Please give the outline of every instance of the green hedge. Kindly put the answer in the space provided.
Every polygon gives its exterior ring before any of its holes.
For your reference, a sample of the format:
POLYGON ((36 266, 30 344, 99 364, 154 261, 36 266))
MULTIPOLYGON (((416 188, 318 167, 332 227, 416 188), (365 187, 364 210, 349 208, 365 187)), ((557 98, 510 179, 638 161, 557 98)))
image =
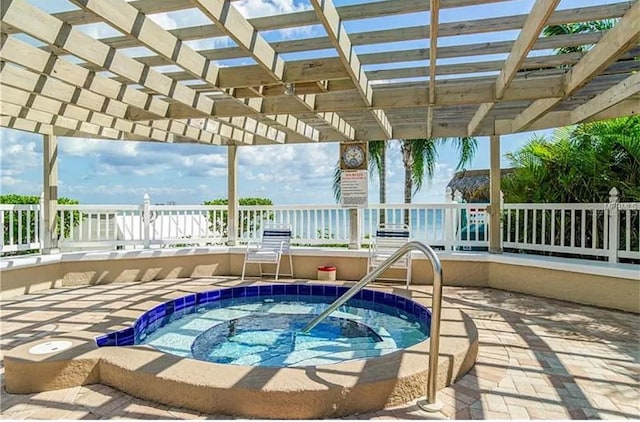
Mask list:
MULTIPOLYGON (((271 211, 266 215, 261 215, 255 216, 247 213, 241 220, 241 231, 240 235, 256 230, 260 230, 260 225, 263 220, 271 220, 275 217, 271 211)), ((211 225, 211 230, 221 233, 224 236, 228 236, 228 213, 225 209, 222 213, 222 217, 218 219, 214 218, 216 213, 210 211, 208 217, 211 225)), ((273 205, 272 200, 267 198, 251 197, 247 198, 240 198, 238 202, 242 206, 266 206, 273 205)), ((219 205, 228 206, 228 199, 221 198, 203 202, 204 205, 219 205)))
MULTIPOLYGON (((3 211, 4 235, 4 244, 9 243, 11 218, 10 213, 13 213, 13 227, 14 241, 19 238, 20 230, 22 233, 22 239, 27 239, 29 232, 32 240, 37 237, 36 228, 36 222, 40 218, 37 211, 24 212, 12 211, 3 211)), ((31 205, 38 205, 41 197, 32 195, 6 194, 0 196, 0 204, 31 205)), ((71 230, 71 219, 73 216, 74 226, 78 225, 80 221, 80 213, 77 211, 64 211, 64 226, 62 229, 60 219, 56 229, 56 234, 64 233, 64 237, 68 236, 71 230)), ((72 205, 79 204, 79 201, 64 197, 58 198, 58 203, 62 205, 72 205)))

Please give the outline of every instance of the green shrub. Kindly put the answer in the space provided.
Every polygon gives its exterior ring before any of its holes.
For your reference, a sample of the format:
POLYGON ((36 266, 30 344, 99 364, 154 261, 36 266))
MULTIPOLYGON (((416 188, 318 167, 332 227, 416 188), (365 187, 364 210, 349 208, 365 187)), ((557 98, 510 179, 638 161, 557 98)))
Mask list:
MULTIPOLYGON (((260 225, 263 220, 273 220, 274 215, 271 211, 266 213, 256 214, 248 213, 244 214, 240 223, 241 231, 240 235, 260 229, 260 225)), ((224 236, 228 236, 228 210, 220 212, 210 211, 208 218, 211 225, 211 230, 221 233, 224 236), (221 217, 216 218, 217 214, 221 217)), ((239 205, 244 206, 268 206, 273 205, 273 201, 267 198, 249 197, 249 198, 239 198, 239 205)), ((228 199, 221 198, 203 202, 204 205, 219 205, 228 206, 228 199)))

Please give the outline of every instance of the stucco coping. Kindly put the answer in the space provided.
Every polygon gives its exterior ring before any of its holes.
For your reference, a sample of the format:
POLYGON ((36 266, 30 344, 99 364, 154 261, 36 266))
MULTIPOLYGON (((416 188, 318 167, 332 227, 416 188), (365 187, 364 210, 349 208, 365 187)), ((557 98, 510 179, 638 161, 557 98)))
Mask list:
MULTIPOLYGON (((6 390, 11 393, 30 393, 102 382, 138 397, 204 412, 267 418, 318 418, 340 416, 399 405, 425 395, 428 356, 431 343, 428 339, 408 348, 375 358, 308 367, 274 368, 216 364, 171 355, 146 346, 106 347, 98 348, 93 339, 98 333, 90 329, 36 340, 7 351, 4 358, 6 390), (72 341, 72 346, 66 350, 40 355, 28 352, 33 346, 56 340, 72 341)), ((468 372, 475 363, 478 349, 478 332, 471 319, 461 311, 445 301, 443 305, 438 373, 438 390, 451 384, 468 372)), ((371 285, 376 290, 392 292, 430 306, 431 295, 421 291, 371 285)), ((130 313, 132 320, 144 310, 130 313)))
MULTIPOLYGON (((529 267, 628 279, 640 281, 640 265, 623 263, 613 263, 581 259, 507 253, 501 254, 492 254, 485 252, 453 252, 435 251, 441 261, 485 262, 529 267)), ((245 254, 246 246, 208 246, 204 247, 144 249, 105 251, 71 252, 48 255, 38 255, 21 257, 0 260, 0 270, 9 270, 15 268, 23 268, 60 262, 87 261, 97 261, 119 259, 137 259, 167 257, 192 256, 211 254, 245 254)), ((368 249, 354 249, 307 246, 303 247, 291 247, 292 256, 313 256, 324 257, 328 256, 350 258, 366 258, 368 254, 368 249)), ((423 260, 427 259, 423 254, 413 251, 412 259, 423 260)))

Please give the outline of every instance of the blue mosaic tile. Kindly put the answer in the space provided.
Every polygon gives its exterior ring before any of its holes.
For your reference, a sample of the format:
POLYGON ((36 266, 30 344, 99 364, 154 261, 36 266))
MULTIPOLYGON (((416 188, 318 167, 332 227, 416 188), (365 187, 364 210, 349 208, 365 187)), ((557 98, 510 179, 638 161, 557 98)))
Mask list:
POLYGON ((249 297, 259 296, 259 286, 248 286, 250 287, 246 287, 245 292, 246 290, 246 296, 249 297))
POLYGON ((112 346, 116 346, 116 342, 115 333, 110 333, 112 334, 104 335, 100 336, 96 338, 96 343, 98 347, 112 346))
POLYGON ((303 285, 298 285, 298 295, 301 296, 310 296, 312 291, 312 287, 310 285, 306 285, 302 284, 303 285))
POLYGON ((162 320, 166 315, 166 304, 160 304, 153 308, 149 311, 149 322, 154 322, 160 320, 162 320))
POLYGON ((373 301, 374 299, 374 292, 370 290, 364 289, 360 292, 362 292, 362 299, 368 301, 373 301))
POLYGON ((174 312, 177 311, 181 310, 183 309, 185 305, 184 301, 184 297, 182 297, 173 300, 174 308, 174 312))
POLYGON ((263 285, 259 286, 259 296, 268 296, 272 295, 272 285, 263 285))
POLYGON ((395 304, 396 296, 390 293, 385 293, 383 299, 383 304, 385 304, 391 306, 395 306, 395 304))
POLYGON ((377 303, 382 304, 384 300, 384 294, 385 293, 376 291, 375 290, 373 299, 374 303, 377 303))
POLYGON ((298 293, 298 285, 294 284, 289 284, 285 286, 285 294, 288 295, 297 295, 298 293))
POLYGON ((211 302, 220 300, 222 297, 222 290, 217 290, 213 291, 207 292, 207 298, 208 302, 211 302))
POLYGON ((134 331, 132 327, 116 332, 116 345, 120 346, 133 345, 134 343, 134 331))
MULTIPOLYGON (((246 288, 242 286, 243 287, 236 287, 231 289, 233 298, 239 298, 246 297, 246 288)), ((224 297, 224 291, 223 293, 223 299, 224 297)))
POLYGON ((324 286, 324 295, 326 296, 333 297, 337 297, 338 293, 337 292, 337 286, 324 286))
MULTIPOLYGON (((171 320, 179 319, 184 315, 195 311, 197 307, 204 305, 208 308, 217 308, 221 306, 220 299, 278 295, 297 296, 310 296, 325 297, 330 302, 347 292, 351 288, 344 286, 293 284, 274 284, 257 286, 241 286, 187 295, 158 305, 141 315, 131 327, 97 337, 95 340, 98 347, 119 345, 124 346, 136 344, 148 335, 171 320)), ((431 313, 427 308, 407 298, 387 293, 363 289, 352 298, 373 302, 373 308, 379 311, 385 312, 384 306, 391 306, 413 315, 423 323, 429 326, 431 318, 431 313)))
POLYGON ((402 297, 396 296, 394 304, 394 306, 400 309, 405 310, 406 310, 406 299, 402 297))

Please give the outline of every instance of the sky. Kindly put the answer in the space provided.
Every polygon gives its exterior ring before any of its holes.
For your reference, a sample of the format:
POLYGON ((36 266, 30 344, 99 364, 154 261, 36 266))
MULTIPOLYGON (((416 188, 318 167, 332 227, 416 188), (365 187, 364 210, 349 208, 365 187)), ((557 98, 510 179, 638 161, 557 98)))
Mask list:
MULTIPOLYGON (((165 144, 153 142, 129 142, 60 137, 59 142, 59 195, 76 199, 85 204, 139 204, 146 192, 150 195, 152 203, 199 204, 206 200, 227 197, 227 164, 226 147, 190 144, 165 144)), ((329 143, 238 147, 238 189, 240 197, 268 197, 276 204, 333 204, 332 183, 333 170, 338 157, 338 142, 329 143)), ((0 192, 37 195, 42 191, 42 136, 0 127, 0 192)), ((455 170, 457 160, 456 151, 450 146, 441 147, 434 179, 413 197, 415 203, 443 203, 445 188, 455 170)), ((440 22, 483 18, 495 8, 505 15, 528 13, 534 0, 515 0, 507 3, 490 6, 443 10, 440 22)), ((233 3, 247 18, 307 9, 311 7, 307 0, 243 0, 233 3)), ((403 199, 403 169, 398 141, 391 141, 388 154, 388 203, 401 203, 403 199)), ((377 29, 416 25, 429 20, 429 13, 410 16, 413 21, 400 17, 384 20, 369 19, 345 23, 348 32, 370 31, 374 24, 377 29)), ((209 23, 205 17, 192 13, 179 12, 158 14, 149 16, 166 29, 209 23)), ((268 41, 325 35, 324 29, 316 25, 309 27, 272 31, 263 34, 268 41)), ((472 40, 455 37, 445 37, 439 45, 485 42, 516 38, 512 30, 500 33, 478 34, 472 40)), ((501 137, 502 167, 510 165, 504 155, 521 147, 534 133, 522 133, 501 137)), ((467 169, 489 168, 489 138, 479 136, 477 154, 467 169)), ((34 5, 48 12, 76 9, 64 0, 28 0, 34 5)), ((82 30, 97 39, 119 34, 109 26, 101 25, 83 25, 82 30)), ((222 47, 234 44, 227 37, 188 42, 195 49, 222 47)), ((612 2, 591 0, 562 0, 559 9, 612 2)), ((377 180, 370 180, 369 203, 378 203, 377 180)), ((219 66, 233 66, 253 63, 250 59, 218 61, 219 66)), ((357 47, 356 52, 360 54, 391 48, 373 45, 357 47)), ((402 49, 424 47, 423 42, 394 43, 393 48, 402 49)), ((133 57, 152 54, 146 48, 137 48, 126 51, 133 57)), ((335 0, 336 6, 363 2, 356 0, 335 0)), ((286 60, 305 58, 299 52, 282 57, 286 60)), ((315 51, 316 56, 335 56, 335 51, 315 51)), ((429 65, 426 61, 401 64, 395 66, 409 66, 429 65)), ((368 66, 367 70, 390 68, 386 66, 368 66)), ((505 55, 493 55, 486 59, 504 59, 505 55)), ((35 40, 22 36, 22 40, 38 45, 35 40)), ((548 135, 552 131, 539 131, 537 135, 548 135)), ((65 57, 71 61, 78 62, 75 57, 65 57)), ((551 54, 547 51, 534 54, 551 54)), ((443 60, 438 64, 451 63, 443 60)))

